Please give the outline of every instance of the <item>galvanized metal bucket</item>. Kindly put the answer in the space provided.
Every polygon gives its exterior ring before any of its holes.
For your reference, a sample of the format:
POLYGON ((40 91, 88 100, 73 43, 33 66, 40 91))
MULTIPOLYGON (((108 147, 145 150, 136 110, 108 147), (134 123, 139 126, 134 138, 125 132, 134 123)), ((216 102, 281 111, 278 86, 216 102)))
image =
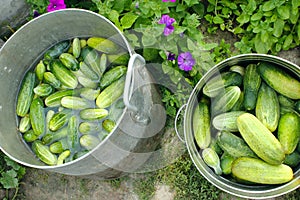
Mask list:
MULTIPOLYGON (((192 119, 194 111, 199 102, 198 101, 201 95, 203 87, 208 80, 214 76, 219 75, 221 72, 229 70, 230 67, 236 65, 240 65, 244 66, 250 63, 256 63, 262 61, 273 63, 278 65, 294 74, 296 78, 300 79, 300 67, 284 59, 275 56, 260 54, 244 54, 232 57, 225 60, 216 65, 207 72, 197 84, 191 94, 187 103, 181 107, 177 115, 178 116, 182 113, 184 117, 183 124, 183 134, 177 131, 178 136, 185 142, 190 156, 193 162, 199 171, 207 180, 220 189, 233 195, 245 198, 256 199, 272 198, 273 197, 279 196, 294 190, 300 187, 300 166, 298 165, 294 171, 294 179, 287 183, 278 185, 247 185, 234 182, 222 176, 216 175, 213 170, 206 165, 200 155, 199 150, 195 141, 192 126, 192 119)), ((175 124, 177 123, 177 119, 175 119, 175 124)))
POLYGON ((102 16, 90 11, 78 9, 66 9, 45 14, 27 23, 9 38, 0 51, 0 146, 1 150, 14 160, 26 166, 35 168, 48 170, 69 175, 82 176, 101 179, 117 178, 121 175, 138 171, 143 171, 143 167, 150 164, 147 161, 154 151, 159 142, 160 134, 164 127, 166 118, 165 111, 161 105, 161 99, 150 74, 145 67, 145 62, 142 56, 136 54, 120 31, 107 19, 102 16), (17 129, 16 108, 16 98, 18 93, 19 87, 25 73, 42 53, 51 46, 57 42, 76 37, 82 38, 93 36, 108 38, 121 46, 130 56, 123 97, 125 107, 122 111, 122 114, 114 129, 98 146, 82 157, 59 166, 48 166, 38 160, 28 147, 23 141, 17 129))

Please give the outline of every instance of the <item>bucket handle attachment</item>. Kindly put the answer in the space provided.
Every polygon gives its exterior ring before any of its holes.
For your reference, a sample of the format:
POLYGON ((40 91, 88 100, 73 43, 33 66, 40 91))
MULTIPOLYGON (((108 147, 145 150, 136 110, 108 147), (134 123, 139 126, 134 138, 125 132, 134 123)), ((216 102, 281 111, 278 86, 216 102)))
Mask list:
POLYGON ((185 143, 185 141, 180 134, 178 130, 177 125, 178 119, 181 113, 187 105, 188 104, 185 104, 181 106, 178 111, 175 118, 174 123, 175 126, 174 127, 176 133, 178 138, 184 143, 185 143))
POLYGON ((145 66, 145 62, 146 63, 144 59, 141 55, 137 54, 133 54, 130 58, 128 65, 128 67, 125 81, 124 94, 124 99, 123 97, 124 103, 129 110, 136 113, 137 111, 138 113, 138 108, 130 103, 130 101, 129 101, 132 91, 129 91, 131 87, 131 85, 133 78, 134 72, 133 70, 134 64, 138 58, 142 66, 145 66))

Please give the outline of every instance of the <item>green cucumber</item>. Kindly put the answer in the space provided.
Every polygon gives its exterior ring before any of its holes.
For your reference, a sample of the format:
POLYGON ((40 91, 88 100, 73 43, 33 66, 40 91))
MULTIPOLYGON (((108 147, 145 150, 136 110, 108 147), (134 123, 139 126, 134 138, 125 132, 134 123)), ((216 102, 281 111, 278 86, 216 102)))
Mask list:
POLYGON ((202 149, 203 149, 207 148, 210 144, 211 140, 210 121, 210 115, 209 106, 207 102, 201 100, 197 106, 196 107, 193 114, 193 130, 195 139, 198 146, 202 149))
POLYGON ((44 82, 49 84, 53 87, 57 89, 61 87, 61 83, 59 79, 58 81, 58 77, 57 79, 56 76, 51 72, 45 72, 44 75, 44 82))
POLYGON ((42 97, 44 97, 50 95, 54 90, 52 86, 48 84, 44 83, 41 83, 34 88, 34 93, 39 96, 42 97))
POLYGON ((40 137, 36 135, 32 129, 31 129, 29 130, 23 134, 23 139, 27 142, 32 142, 38 139, 40 137))
POLYGON ((113 54, 117 52, 119 50, 119 46, 115 43, 108 39, 100 37, 90 37, 87 41, 87 45, 101 52, 109 54, 113 54))
POLYGON ((214 127, 218 130, 223 130, 227 131, 236 132, 238 131, 237 123, 236 121, 238 117, 239 116, 244 113, 246 112, 244 111, 230 111, 232 112, 228 112, 220 114, 213 118, 213 119, 212 123, 214 127))
POLYGON ((29 71, 29 72, 26 73, 21 85, 21 87, 19 91, 17 101, 16 112, 18 116, 23 117, 28 113, 30 107, 34 94, 33 88, 35 87, 36 77, 35 73, 29 71))
POLYGON ((61 82, 63 86, 69 89, 74 89, 77 87, 78 83, 78 81, 75 75, 62 64, 61 61, 57 60, 53 60, 50 64, 50 68, 52 72, 55 76, 61 82))
POLYGON ((295 113, 287 113, 280 117, 278 128, 278 139, 280 142, 284 150, 285 154, 290 154, 295 151, 295 150, 300 139, 300 117, 295 113))
POLYGON ((72 54, 68 53, 63 53, 59 56, 59 60, 63 63, 64 66, 73 71, 77 71, 79 68, 79 64, 77 60, 72 54))
POLYGON ((258 74, 257 65, 255 64, 249 64, 246 68, 243 82, 244 88, 244 106, 246 110, 253 110, 255 107, 258 93, 261 83, 261 78, 259 72, 258 74))
POLYGON ((31 128, 31 124, 29 115, 25 115, 25 116, 21 118, 19 124, 19 128, 18 128, 21 133, 25 133, 26 132, 31 128))
POLYGON ((113 129, 115 128, 116 124, 113 120, 109 119, 105 119, 102 123, 102 125, 103 129, 109 133, 112 132, 113 129))
POLYGON ((79 114, 81 119, 86 120, 94 120, 101 119, 107 116, 108 115, 108 111, 105 109, 89 108, 87 109, 85 109, 81 110, 79 114))
POLYGON ((60 42, 59 43, 55 45, 45 52, 44 57, 44 59, 48 61, 59 57, 59 55, 60 55, 68 50, 71 44, 69 40, 64 41, 60 42))
POLYGON ((42 135, 45 131, 45 117, 44 106, 43 102, 40 98, 36 97, 32 102, 30 106, 30 110, 29 115, 32 128, 35 134, 38 136, 42 135))
POLYGON ((73 96, 64 96, 61 100, 61 105, 66 108, 78 110, 85 109, 91 107, 91 103, 87 100, 79 97, 73 96))
POLYGON ((92 80, 97 81, 99 80, 99 78, 98 74, 91 69, 86 63, 82 61, 82 62, 79 63, 80 66, 80 70, 84 75, 92 80))
POLYGON ((227 87, 230 86, 239 86, 242 84, 243 80, 243 78, 239 73, 235 72, 224 72, 219 75, 215 76, 206 83, 203 88, 203 93, 209 97, 215 97, 223 90, 227 87))
POLYGON ((291 99, 300 99, 300 81, 295 78, 282 68, 274 64, 265 62, 261 62, 258 67, 260 75, 265 82, 276 91, 281 94, 291 99))
POLYGON ((49 132, 42 137, 42 143, 46 145, 50 144, 54 142, 67 137, 68 133, 68 128, 66 127, 64 127, 54 132, 49 132))
POLYGON ((217 175, 221 175, 222 174, 222 170, 220 166, 220 160, 218 155, 213 149, 209 148, 205 148, 205 150, 204 148, 201 154, 204 161, 208 166, 214 169, 214 171, 217 175))
POLYGON ((78 58, 80 56, 81 50, 81 43, 79 38, 74 38, 72 42, 72 52, 75 58, 78 58))
POLYGON ((52 131, 56 131, 58 130, 65 125, 68 121, 70 117, 70 112, 68 109, 67 111, 63 110, 63 111, 58 112, 54 114, 52 118, 50 119, 49 124, 49 129, 52 131))
POLYGON ((69 148, 66 138, 64 138, 62 139, 57 141, 51 144, 49 147, 50 152, 57 154, 61 153, 65 150, 69 148))
POLYGON ((299 153, 296 151, 293 152, 293 153, 286 155, 286 156, 283 163, 289 165, 291 167, 295 167, 300 164, 300 153, 299 153))
POLYGON ((120 78, 126 73, 127 69, 127 67, 123 66, 118 66, 111 69, 105 73, 104 73, 102 77, 101 76, 100 84, 99 84, 101 89, 103 89, 108 86, 112 83, 120 78))
POLYGON ((32 149, 33 151, 40 160, 45 163, 49 165, 56 165, 57 163, 57 156, 50 152, 49 147, 42 144, 42 142, 38 141, 34 141, 32 145, 32 149))
POLYGON ((70 150, 66 150, 60 154, 57 159, 57 165, 62 165, 65 161, 71 154, 71 151, 70 150))
POLYGON ((225 175, 231 174, 231 170, 232 166, 233 163, 236 158, 235 158, 226 152, 224 152, 221 157, 220 160, 220 164, 222 171, 223 174, 227 174, 225 175))
POLYGON ((97 51, 89 47, 86 47, 82 49, 81 54, 83 61, 86 64, 96 73, 97 73, 98 77, 101 77, 102 75, 102 73, 100 69, 100 57, 97 51))
POLYGON ((78 122, 79 124, 77 117, 74 115, 69 118, 68 125, 68 130, 67 141, 70 149, 76 149, 79 144, 79 139, 78 126, 78 122))
POLYGON ((45 99, 45 105, 48 107, 56 107, 61 106, 61 99, 66 96, 70 96, 74 94, 74 91, 72 90, 60 90, 58 91, 57 91, 53 93, 47 97, 45 99))
POLYGON ((80 140, 80 145, 84 148, 88 150, 90 150, 96 147, 100 142, 100 140, 98 139, 99 138, 93 135, 85 134, 87 135, 83 135, 81 136, 79 142, 80 140))
POLYGON ((255 109, 256 117, 272 132, 274 132, 277 128, 280 116, 280 107, 276 92, 270 87, 263 82, 262 82, 261 86, 259 90, 255 109))
POLYGON ((43 60, 40 60, 40 61, 37 65, 35 69, 36 76, 37 78, 40 82, 43 81, 45 70, 46 72, 46 68, 43 62, 43 60))
POLYGON ((125 83, 125 79, 126 78, 122 77, 120 79, 114 82, 103 90, 96 99, 96 105, 100 108, 106 108, 112 105, 116 100, 122 96, 124 89, 125 83))
POLYGON ((233 157, 242 157, 246 156, 248 157, 252 157, 256 158, 257 157, 256 155, 250 148, 243 139, 239 137, 228 131, 220 131, 217 136, 217 142, 221 149, 229 154, 233 157))

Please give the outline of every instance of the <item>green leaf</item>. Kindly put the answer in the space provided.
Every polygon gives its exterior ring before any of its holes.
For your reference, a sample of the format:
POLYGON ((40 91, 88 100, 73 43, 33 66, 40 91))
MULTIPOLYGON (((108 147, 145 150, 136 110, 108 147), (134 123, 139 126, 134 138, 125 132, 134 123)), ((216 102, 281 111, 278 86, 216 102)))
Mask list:
POLYGON ((176 7, 176 12, 180 12, 185 10, 188 8, 186 6, 182 4, 178 4, 176 7))
POLYGON ((243 33, 246 31, 244 29, 239 26, 233 29, 233 33, 237 35, 238 34, 243 33))
POLYGON ((134 14, 130 12, 128 13, 127 13, 122 17, 120 21, 121 23, 121 25, 123 29, 127 29, 131 28, 135 21, 136 21, 138 17, 139 16, 134 14))
POLYGON ((6 165, 11 167, 16 171, 18 171, 19 170, 21 166, 17 163, 9 158, 10 157, 5 156, 4 158, 6 162, 6 165))
POLYGON ((253 15, 252 14, 256 9, 256 1, 254 0, 249 0, 248 4, 247 5, 243 10, 243 11, 249 15, 253 15))
POLYGON ((12 170, 6 171, 1 173, 2 177, 0 177, 0 182, 3 186, 3 188, 8 189, 12 188, 16 188, 18 185, 18 179, 16 178, 17 174, 15 170, 11 169, 12 170))
POLYGON ((199 2, 199 4, 197 4, 192 7, 193 11, 197 13, 202 19, 205 13, 205 7, 203 3, 199 2))
POLYGON ((119 24, 119 13, 115 10, 111 10, 111 11, 108 15, 108 17, 113 23, 118 24, 119 24))
POLYGON ((238 16, 236 20, 241 24, 239 25, 242 25, 248 22, 249 22, 250 18, 250 15, 246 14, 247 13, 243 13, 239 16, 238 16))
POLYGON ((199 4, 199 0, 185 0, 185 3, 188 4, 186 5, 190 7, 194 5, 199 4))
POLYGON ((265 12, 273 10, 276 6, 277 5, 273 2, 275 1, 270 0, 266 2, 265 2, 262 7, 262 10, 265 12))
POLYGON ((274 28, 273 35, 276 37, 280 37, 282 35, 284 27, 284 20, 280 19, 277 19, 274 23, 274 28))
POLYGON ((263 43, 261 39, 260 34, 257 34, 255 38, 254 39, 254 43, 256 52, 259 53, 264 53, 264 54, 268 52, 268 48, 267 48, 265 43, 263 43))
POLYGON ((300 23, 299 23, 296 30, 299 41, 300 39, 300 23))
POLYGON ((299 18, 299 13, 297 8, 297 12, 293 13, 295 12, 291 12, 289 20, 290 20, 292 24, 296 24, 298 22, 299 18))
POLYGON ((284 50, 288 50, 290 47, 293 41, 293 35, 291 34, 289 34, 286 38, 283 44, 282 49, 284 50))
POLYGON ((295 8, 299 7, 300 5, 300 1, 298 0, 292 0, 292 7, 295 8))
POLYGON ((254 14, 251 16, 251 21, 255 21, 260 20, 263 16, 263 14, 259 12, 254 14))
POLYGON ((290 15, 290 7, 288 6, 279 6, 281 7, 277 7, 277 10, 276 8, 279 17, 284 20, 289 19, 290 15))
POLYGON ((261 40, 264 44, 265 43, 268 41, 269 37, 269 35, 267 31, 263 30, 261 33, 261 40))
POLYGON ((218 15, 213 18, 213 22, 216 24, 220 24, 224 23, 224 20, 218 15))

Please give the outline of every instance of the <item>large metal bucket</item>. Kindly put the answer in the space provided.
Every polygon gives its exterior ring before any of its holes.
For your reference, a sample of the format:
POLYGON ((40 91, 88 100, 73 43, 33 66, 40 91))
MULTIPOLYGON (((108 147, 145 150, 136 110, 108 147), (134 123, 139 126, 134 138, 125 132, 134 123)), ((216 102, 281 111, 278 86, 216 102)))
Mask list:
POLYGON ((188 151, 193 162, 199 171, 207 180, 220 189, 233 195, 245 198, 256 199, 272 198, 273 197, 279 196, 294 190, 300 187, 300 166, 298 165, 294 171, 294 178, 288 183, 277 185, 248 185, 235 182, 228 179, 222 176, 216 175, 212 169, 207 166, 200 155, 197 145, 194 138, 192 122, 194 111, 199 102, 199 99, 202 95, 202 89, 206 82, 214 76, 218 75, 222 72, 229 70, 230 66, 238 65, 245 66, 250 63, 256 63, 262 61, 264 61, 279 65, 286 70, 294 74, 296 78, 300 79, 300 67, 284 59, 275 56, 260 54, 244 54, 232 57, 225 60, 216 65, 207 72, 197 84, 190 96, 187 104, 183 105, 178 114, 178 115, 183 111, 184 118, 183 125, 184 137, 183 141, 185 141, 188 151))
POLYGON ((48 170, 69 175, 82 176, 103 179, 116 178, 124 174, 142 170, 144 165, 149 166, 148 159, 152 154, 158 144, 160 133, 164 126, 166 117, 163 107, 161 105, 161 99, 153 83, 152 78, 145 67, 144 59, 139 55, 135 53, 119 30, 108 20, 102 16, 86 10, 74 9, 66 9, 45 14, 33 20, 26 24, 10 37, 0 51, 0 146, 1 150, 14 160, 26 166, 48 170), (123 97, 125 105, 120 118, 115 128, 99 145, 84 156, 73 161, 59 166, 47 166, 38 160, 23 141, 17 130, 17 123, 15 110, 16 106, 16 99, 21 81, 25 73, 42 53, 51 46, 60 41, 77 37, 82 38, 91 36, 96 36, 108 38, 119 44, 131 57, 129 61, 123 97))

